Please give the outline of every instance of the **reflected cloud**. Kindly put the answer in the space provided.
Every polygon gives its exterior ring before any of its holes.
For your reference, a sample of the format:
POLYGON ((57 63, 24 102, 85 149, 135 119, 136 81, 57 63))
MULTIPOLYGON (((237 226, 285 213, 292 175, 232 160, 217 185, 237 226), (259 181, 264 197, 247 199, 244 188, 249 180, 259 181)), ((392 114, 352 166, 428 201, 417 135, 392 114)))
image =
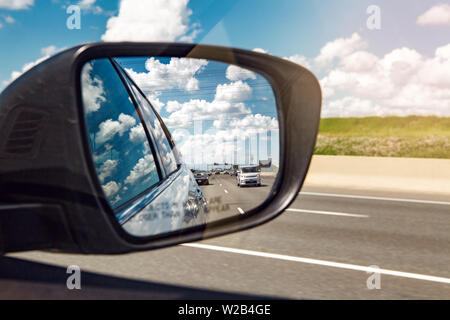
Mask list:
POLYGON ((99 172, 99 178, 102 183, 105 179, 106 178, 112 175, 116 168, 118 163, 118 160, 106 160, 101 166, 99 172))
POLYGON ((85 112, 88 113, 94 112, 99 110, 101 106, 106 100, 105 94, 103 86, 103 82, 97 77, 91 75, 92 69, 93 68, 91 63, 86 63, 82 70, 81 76, 82 88, 83 86, 82 95, 83 101, 85 108, 85 112))
POLYGON ((244 80, 251 79, 256 79, 256 75, 252 71, 233 65, 231 65, 227 68, 226 73, 226 78, 232 81, 244 80))
POLYGON ((114 181, 111 181, 102 186, 103 190, 104 191, 107 198, 110 198, 118 192, 120 188, 120 184, 119 184, 114 181))
POLYGON ((155 164, 153 158, 154 157, 150 154, 144 157, 139 159, 137 163, 133 168, 125 180, 125 183, 129 184, 133 184, 138 180, 150 174, 155 171, 156 171, 155 164))
POLYGON ((116 134, 123 135, 123 133, 132 127, 136 124, 136 120, 131 116, 121 113, 119 116, 118 121, 113 121, 112 119, 108 119, 104 121, 99 124, 99 130, 96 137, 96 143, 101 144, 107 141, 112 139, 116 134))

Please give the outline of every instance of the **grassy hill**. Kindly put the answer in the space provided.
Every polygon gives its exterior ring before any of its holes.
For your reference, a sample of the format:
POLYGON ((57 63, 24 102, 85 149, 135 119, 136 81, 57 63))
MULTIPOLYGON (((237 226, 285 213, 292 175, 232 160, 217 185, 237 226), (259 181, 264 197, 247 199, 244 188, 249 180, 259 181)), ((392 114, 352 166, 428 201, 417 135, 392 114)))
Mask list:
POLYGON ((326 155, 347 155, 370 156, 403 157, 434 158, 445 158, 450 159, 450 117, 420 116, 409 116, 407 117, 377 117, 355 118, 326 118, 321 120, 315 154, 326 155))

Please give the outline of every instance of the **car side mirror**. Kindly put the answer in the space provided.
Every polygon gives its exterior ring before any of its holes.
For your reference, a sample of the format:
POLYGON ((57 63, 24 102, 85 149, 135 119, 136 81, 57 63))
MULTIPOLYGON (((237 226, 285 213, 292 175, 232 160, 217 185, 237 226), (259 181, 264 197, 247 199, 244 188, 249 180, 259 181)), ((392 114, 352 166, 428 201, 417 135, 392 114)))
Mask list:
MULTIPOLYGON (((321 102, 320 85, 312 73, 300 65, 270 55, 240 49, 196 44, 164 43, 91 43, 71 48, 39 64, 21 76, 0 94, 0 249, 1 253, 40 249, 51 249, 67 252, 110 254, 152 249, 214 237, 254 227, 275 218, 295 199, 304 181, 314 149, 320 116, 321 102), (257 165, 259 160, 272 164, 263 170, 271 174, 270 186, 265 185, 266 198, 240 211, 224 202, 232 191, 216 189, 223 184, 236 187, 236 177, 213 170, 218 166, 257 165), (200 140, 195 127, 200 122, 203 129, 208 131, 200 140), (275 134, 265 133, 267 122, 276 130, 275 134), (189 168, 194 168, 205 173, 195 178, 189 168), (262 142, 271 139, 262 158, 262 142), (187 81, 179 75, 191 72, 187 81), (195 112, 196 118, 185 118, 195 112)), ((245 183, 261 185, 261 178, 254 180, 250 177, 245 183)))

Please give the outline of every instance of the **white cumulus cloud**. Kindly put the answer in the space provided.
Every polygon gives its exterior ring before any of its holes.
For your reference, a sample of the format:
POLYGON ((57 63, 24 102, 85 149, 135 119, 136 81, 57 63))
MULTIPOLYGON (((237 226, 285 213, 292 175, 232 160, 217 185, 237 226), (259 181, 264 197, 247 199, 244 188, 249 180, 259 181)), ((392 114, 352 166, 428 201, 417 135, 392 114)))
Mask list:
POLYGON ((229 121, 227 128, 235 129, 241 129, 248 134, 251 133, 262 133, 268 130, 278 130, 278 121, 274 118, 266 116, 259 114, 251 114, 239 119, 233 119, 229 121))
POLYGON ((30 7, 34 5, 34 0, 0 0, 0 9, 16 10, 20 10, 27 9, 30 7))
POLYGON ((109 198, 116 194, 119 190, 120 188, 120 184, 117 184, 115 181, 111 181, 102 186, 103 190, 107 198, 109 198))
POLYGON ((189 18, 192 13, 188 6, 188 0, 121 0, 118 15, 110 18, 107 23, 106 31, 102 36, 102 40, 109 41, 192 41, 195 37, 199 30, 197 24, 190 24, 189 18))
POLYGON ((5 22, 9 23, 10 24, 14 23, 15 21, 15 19, 14 18, 10 16, 6 16, 5 18, 5 22))
POLYGON ((97 77, 92 77, 91 73, 92 69, 92 65, 88 63, 84 65, 81 76, 81 84, 83 101, 84 107, 86 114, 97 111, 100 109, 102 102, 103 104, 106 100, 103 84, 102 80, 97 77))
POLYGON ((240 81, 233 82, 229 84, 219 84, 216 89, 215 101, 238 102, 244 101, 249 99, 252 95, 252 89, 246 82, 240 81))
POLYGON ((56 46, 52 45, 50 45, 50 46, 42 48, 41 51, 42 55, 46 56, 50 56, 54 54, 58 51, 56 46))
POLYGON ((99 125, 99 130, 97 134, 96 134, 95 142, 101 144, 113 138, 117 133, 121 136, 125 132, 131 128, 136 125, 136 120, 131 116, 121 113, 119 116, 117 121, 110 119, 106 120, 99 125))
POLYGON ((96 5, 95 6, 96 0, 82 0, 78 2, 78 5, 82 10, 94 13, 95 14, 99 14, 103 12, 103 10, 100 6, 96 5))
POLYGON ((287 57, 283 58, 285 59, 298 64, 304 67, 309 68, 311 67, 310 63, 307 58, 301 55, 297 54, 287 57))
POLYGON ((417 24, 422 26, 431 25, 445 25, 450 26, 450 5, 443 3, 441 4, 435 5, 418 17, 417 24))
MULTIPOLYGON (((450 43, 436 49, 434 57, 426 57, 415 50, 405 47, 395 49, 381 57, 366 51, 343 50, 350 53, 337 58, 335 66, 327 70, 325 75, 320 81, 324 96, 323 116, 358 116, 381 115, 429 115, 450 116, 450 50, 450 43)), ((350 47, 355 47, 350 43, 350 47)))
POLYGON ((207 60, 200 59, 178 58, 172 58, 168 64, 162 63, 158 60, 152 57, 145 62, 145 67, 148 72, 136 72, 131 69, 126 69, 127 73, 131 76, 138 86, 147 94, 154 94, 158 91, 172 89, 174 88, 187 91, 188 92, 198 90, 199 86, 198 80, 195 77, 196 74, 201 72, 208 63, 207 60))
POLYGON ((142 124, 138 124, 137 126, 131 128, 130 131, 130 141, 133 143, 138 143, 142 142, 146 140, 146 135, 143 127, 142 124))
POLYGON ((266 53, 267 55, 268 51, 267 50, 260 48, 254 48, 252 51, 260 53, 266 53))
POLYGON ((143 156, 145 157, 139 159, 136 165, 134 166, 129 175, 125 180, 126 185, 127 184, 132 184, 134 183, 141 178, 145 176, 148 176, 151 172, 155 170, 155 164, 153 160, 153 156, 150 154, 148 155, 143 156))
POLYGON ((185 160, 189 163, 212 163, 214 162, 223 163, 224 161, 233 162, 232 158, 235 150, 237 150, 238 162, 243 162, 245 153, 245 140, 250 139, 253 146, 253 161, 256 161, 256 138, 258 133, 260 140, 260 159, 267 158, 269 153, 266 147, 267 132, 270 130, 274 135, 272 139, 278 140, 276 135, 278 131, 278 123, 276 119, 259 114, 249 114, 242 118, 225 119, 215 120, 213 126, 204 132, 200 131, 192 134, 186 130, 173 130, 173 136, 185 160))
POLYGON ((226 78, 232 81, 244 80, 251 79, 256 79, 256 75, 251 71, 247 69, 239 67, 234 65, 230 65, 226 70, 226 78))
POLYGON ((116 168, 118 163, 118 160, 114 160, 108 159, 102 164, 99 170, 99 178, 102 183, 108 177, 112 175, 116 168))
POLYGON ((320 54, 315 58, 315 62, 320 66, 324 67, 328 67, 337 58, 341 58, 345 57, 358 50, 363 49, 367 46, 367 42, 363 41, 358 33, 354 33, 348 38, 339 38, 333 41, 329 42, 320 50, 320 54))
POLYGON ((211 101, 207 101, 203 99, 192 99, 184 104, 177 101, 168 101, 166 108, 167 112, 172 113, 164 121, 169 127, 176 128, 189 128, 194 120, 218 120, 224 117, 232 117, 243 116, 252 112, 246 106, 244 102, 252 97, 252 89, 248 84, 242 81, 238 81, 227 84, 219 84, 216 88, 215 98, 211 101))
POLYGON ((169 101, 167 105, 169 112, 172 112, 168 118, 163 119, 167 126, 173 128, 187 128, 191 127, 193 121, 219 119, 224 116, 233 117, 249 114, 250 111, 243 102, 236 103, 232 103, 225 101, 220 101, 214 100, 210 102, 205 100, 193 99, 184 103, 180 103, 176 101, 169 101))

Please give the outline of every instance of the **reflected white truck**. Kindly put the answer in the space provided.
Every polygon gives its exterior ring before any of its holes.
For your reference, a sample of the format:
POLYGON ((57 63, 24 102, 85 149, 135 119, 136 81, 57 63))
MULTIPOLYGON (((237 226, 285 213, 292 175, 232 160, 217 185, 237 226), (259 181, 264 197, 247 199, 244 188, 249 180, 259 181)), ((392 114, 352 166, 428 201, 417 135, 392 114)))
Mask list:
POLYGON ((257 186, 261 186, 261 177, 260 172, 261 170, 259 166, 255 165, 250 165, 246 166, 239 166, 239 168, 237 172, 237 186, 241 187, 250 185, 257 186))

